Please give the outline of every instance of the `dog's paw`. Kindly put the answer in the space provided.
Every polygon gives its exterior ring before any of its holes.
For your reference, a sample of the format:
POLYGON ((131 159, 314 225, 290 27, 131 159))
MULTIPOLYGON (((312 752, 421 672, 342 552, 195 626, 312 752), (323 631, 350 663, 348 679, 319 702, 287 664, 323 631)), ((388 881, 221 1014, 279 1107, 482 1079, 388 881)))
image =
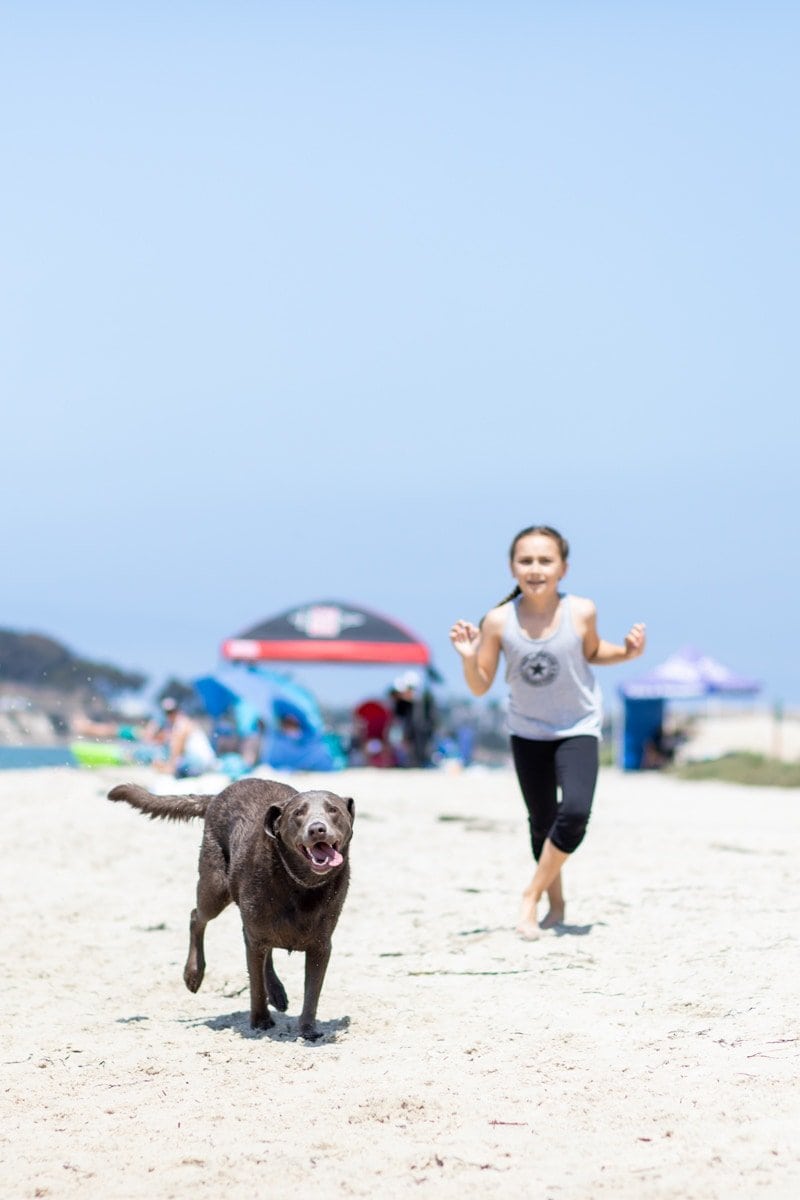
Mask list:
POLYGON ((268 999, 272 1006, 278 1011, 283 1013, 287 1011, 288 1005, 288 999, 286 991, 279 979, 277 978, 268 982, 268 999))
POLYGON ((183 976, 186 987, 193 993, 196 993, 200 988, 204 975, 204 966, 200 967, 191 967, 188 963, 184 970, 183 976))
POLYGON ((323 1032, 314 1026, 305 1026, 301 1025, 299 1028, 299 1034, 304 1040, 311 1041, 316 1041, 323 1037, 323 1032))
POLYGON ((250 1022, 251 1029, 267 1030, 273 1027, 275 1023, 268 1012, 263 1014, 255 1014, 251 1013, 250 1022))

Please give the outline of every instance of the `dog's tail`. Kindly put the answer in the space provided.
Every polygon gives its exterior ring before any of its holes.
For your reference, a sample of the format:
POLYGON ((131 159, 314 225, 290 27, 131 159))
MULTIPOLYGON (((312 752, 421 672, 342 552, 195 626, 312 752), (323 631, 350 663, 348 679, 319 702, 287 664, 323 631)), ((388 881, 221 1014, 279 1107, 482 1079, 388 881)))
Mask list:
POLYGON ((158 818, 175 821, 186 821, 205 815, 208 805, 215 796, 194 794, 178 795, 156 795, 136 784, 124 784, 114 787, 108 794, 108 799, 115 801, 124 801, 153 819, 158 818))

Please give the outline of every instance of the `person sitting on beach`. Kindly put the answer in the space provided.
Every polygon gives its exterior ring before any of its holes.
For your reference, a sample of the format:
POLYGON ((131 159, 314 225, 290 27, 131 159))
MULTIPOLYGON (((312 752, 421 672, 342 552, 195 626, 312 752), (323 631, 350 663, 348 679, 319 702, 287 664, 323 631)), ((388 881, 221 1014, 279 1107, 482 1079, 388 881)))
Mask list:
POLYGON ((686 737, 678 727, 672 724, 664 723, 657 726, 646 741, 643 749, 641 766, 642 770, 667 768, 673 764, 676 754, 686 737))
POLYGON ((242 733, 240 751, 244 765, 250 770, 261 763, 268 728, 265 720, 257 716, 248 730, 242 733))
POLYGON ((137 741, 146 736, 146 729, 131 723, 120 723, 114 720, 94 719, 93 717, 77 715, 73 719, 71 723, 72 732, 78 737, 98 739, 117 739, 125 741, 137 741))
POLYGON ((567 572, 568 542, 549 526, 532 526, 521 531, 512 542, 509 558, 516 588, 483 618, 479 628, 467 620, 457 620, 450 630, 451 642, 461 657, 466 685, 476 697, 487 693, 495 677, 501 652, 505 655, 510 693, 508 720, 514 765, 528 812, 532 852, 538 866, 525 892, 517 932, 528 940, 540 936, 536 909, 546 891, 551 907, 540 928, 549 928, 564 921, 565 908, 561 877, 562 867, 584 839, 598 774, 601 727, 601 696, 588 664, 614 664, 638 657, 645 647, 645 625, 634 623, 620 646, 601 639, 597 631, 595 604, 590 600, 560 593, 559 585, 567 572))
POLYGON ((73 720, 71 727, 79 742, 89 738, 96 743, 112 740, 133 745, 125 747, 124 760, 143 765, 151 764, 162 752, 161 745, 164 740, 162 723, 155 722, 120 723, 114 720, 99 719, 77 715, 73 720))
POLYGON ((218 763, 209 738, 197 722, 182 710, 175 699, 166 696, 161 702, 161 708, 164 715, 164 735, 167 752, 166 760, 154 763, 156 770, 172 774, 177 778, 195 777, 213 769, 218 763))

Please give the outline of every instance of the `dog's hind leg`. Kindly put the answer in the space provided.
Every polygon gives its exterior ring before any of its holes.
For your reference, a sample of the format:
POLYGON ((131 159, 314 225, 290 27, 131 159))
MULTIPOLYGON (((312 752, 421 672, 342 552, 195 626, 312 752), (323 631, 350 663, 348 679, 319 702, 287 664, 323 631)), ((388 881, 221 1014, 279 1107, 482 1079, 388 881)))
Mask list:
POLYGON ((284 986, 275 972, 271 949, 264 957, 264 979, 268 999, 274 1008, 281 1012, 286 1012, 288 1005, 288 999, 284 986))
POLYGON ((184 981, 189 991, 197 992, 203 980, 206 965, 204 953, 204 933, 208 922, 220 914, 231 900, 224 872, 213 867, 206 858, 202 857, 197 890, 197 907, 192 911, 190 919, 190 940, 189 951, 183 974, 184 981))

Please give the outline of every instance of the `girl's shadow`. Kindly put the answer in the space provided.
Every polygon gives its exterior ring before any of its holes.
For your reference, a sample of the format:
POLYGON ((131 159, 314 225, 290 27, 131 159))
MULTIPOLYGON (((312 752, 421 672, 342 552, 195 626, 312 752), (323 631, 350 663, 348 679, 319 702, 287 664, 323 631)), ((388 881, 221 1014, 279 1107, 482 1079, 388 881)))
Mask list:
POLYGON ((596 923, 591 923, 584 925, 573 925, 564 923, 560 923, 551 927, 550 932, 558 937, 569 936, 576 936, 581 937, 590 934, 596 923))

